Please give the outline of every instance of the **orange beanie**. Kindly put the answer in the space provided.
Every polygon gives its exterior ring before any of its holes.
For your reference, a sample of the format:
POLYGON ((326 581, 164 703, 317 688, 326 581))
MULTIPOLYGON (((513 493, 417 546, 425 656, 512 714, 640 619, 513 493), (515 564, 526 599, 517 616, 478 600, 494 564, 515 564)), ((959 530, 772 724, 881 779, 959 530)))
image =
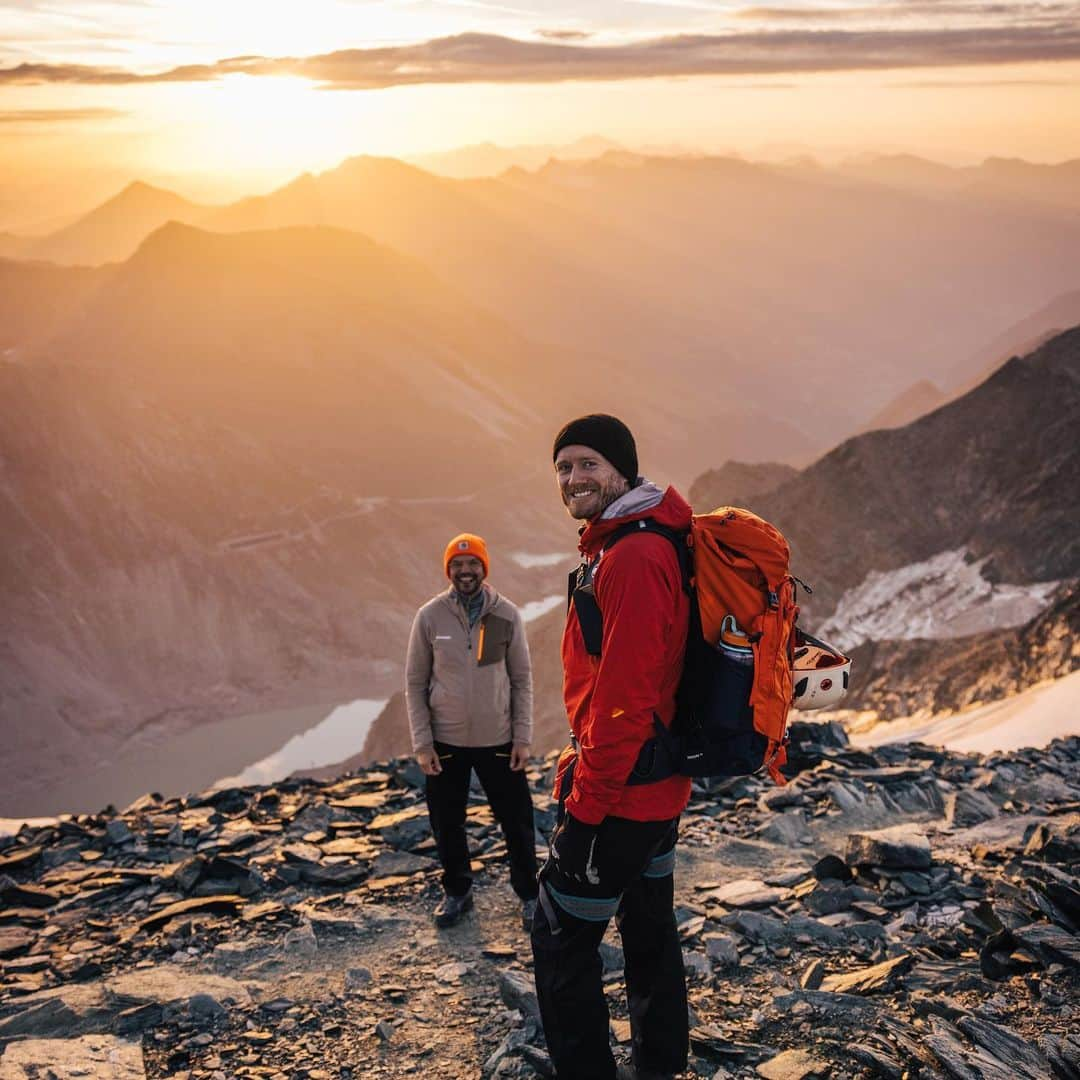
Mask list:
POLYGON ((444 571, 449 578, 449 565, 452 558, 459 555, 469 555, 478 558, 483 566, 485 578, 489 573, 489 557, 485 541, 477 535, 466 533, 462 533, 451 540, 447 546, 444 555, 444 571))

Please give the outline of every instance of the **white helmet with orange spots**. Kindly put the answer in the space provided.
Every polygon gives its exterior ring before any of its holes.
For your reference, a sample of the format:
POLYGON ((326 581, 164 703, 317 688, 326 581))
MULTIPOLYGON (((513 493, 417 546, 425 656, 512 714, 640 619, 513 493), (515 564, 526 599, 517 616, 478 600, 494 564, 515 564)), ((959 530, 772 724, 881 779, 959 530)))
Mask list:
POLYGON ((794 698, 792 707, 805 711, 835 707, 846 694, 849 684, 851 660, 833 646, 797 628, 793 667, 794 698))

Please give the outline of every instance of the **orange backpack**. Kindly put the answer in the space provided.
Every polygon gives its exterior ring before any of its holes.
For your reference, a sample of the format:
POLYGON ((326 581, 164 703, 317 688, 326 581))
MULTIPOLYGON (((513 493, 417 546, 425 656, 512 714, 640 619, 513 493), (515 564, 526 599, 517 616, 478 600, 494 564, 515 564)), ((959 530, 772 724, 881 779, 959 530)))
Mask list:
MULTIPOLYGON (((690 535, 701 638, 714 650, 720 642, 724 619, 730 615, 745 633, 753 654, 753 679, 748 703, 753 712, 752 727, 766 742, 762 764, 779 784, 785 782, 779 770, 786 762, 786 724, 793 697, 792 667, 798 606, 795 601, 795 582, 789 572, 789 545, 779 530, 748 510, 724 506, 710 514, 694 516, 690 535)), ((695 660, 688 654, 688 665, 695 660)))
POLYGON ((789 572, 789 545, 779 530, 748 510, 723 506, 709 514, 694 516, 689 532, 676 532, 647 519, 629 524, 608 540, 607 547, 640 530, 661 533, 675 546, 690 600, 690 620, 683 676, 678 691, 676 715, 670 731, 656 720, 656 735, 645 743, 628 783, 646 784, 677 774, 697 777, 746 775, 765 768, 779 785, 787 782, 779 770, 786 763, 787 719, 793 698, 792 668, 798 610, 794 579, 789 572))

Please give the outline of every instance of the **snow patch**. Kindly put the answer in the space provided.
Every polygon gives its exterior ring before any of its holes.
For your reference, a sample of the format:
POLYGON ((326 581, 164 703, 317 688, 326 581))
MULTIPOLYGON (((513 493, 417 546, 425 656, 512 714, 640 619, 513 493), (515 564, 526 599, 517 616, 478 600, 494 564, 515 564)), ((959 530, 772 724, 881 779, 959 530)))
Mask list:
POLYGON ((1026 585, 994 584, 983 577, 982 570, 988 560, 973 560, 965 548, 942 552, 928 560, 887 572, 871 571, 860 585, 845 592, 832 616, 820 629, 820 634, 845 650, 869 640, 945 639, 1023 625, 1045 610, 1059 582, 1053 581, 1026 585))
POLYGON ((956 751, 985 753, 1010 751, 1028 747, 1043 748, 1055 738, 1080 734, 1080 670, 1065 677, 1037 685, 1009 698, 942 717, 911 717, 879 723, 866 732, 851 732, 852 743, 870 747, 900 742, 919 742, 943 746, 956 751))
POLYGON ((554 594, 539 600, 529 602, 521 606, 520 611, 523 621, 527 623, 538 618, 559 606, 561 603, 565 603, 565 596, 558 594, 554 594))
POLYGON ((561 552, 545 554, 538 554, 523 552, 515 552, 510 557, 520 566, 527 569, 549 567, 554 566, 571 561, 566 552, 561 552))

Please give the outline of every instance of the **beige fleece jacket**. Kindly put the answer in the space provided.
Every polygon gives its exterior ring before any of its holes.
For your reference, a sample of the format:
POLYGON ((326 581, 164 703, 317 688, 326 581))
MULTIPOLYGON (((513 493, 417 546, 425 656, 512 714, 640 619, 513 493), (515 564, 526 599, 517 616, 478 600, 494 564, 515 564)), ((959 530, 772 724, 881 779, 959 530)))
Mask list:
POLYGON ((409 641, 406 665, 406 698, 414 753, 431 748, 435 740, 457 746, 528 745, 532 739, 532 687, 531 664, 523 620, 517 607, 484 582, 484 601, 480 618, 472 628, 451 587, 422 606, 415 617, 409 641))

